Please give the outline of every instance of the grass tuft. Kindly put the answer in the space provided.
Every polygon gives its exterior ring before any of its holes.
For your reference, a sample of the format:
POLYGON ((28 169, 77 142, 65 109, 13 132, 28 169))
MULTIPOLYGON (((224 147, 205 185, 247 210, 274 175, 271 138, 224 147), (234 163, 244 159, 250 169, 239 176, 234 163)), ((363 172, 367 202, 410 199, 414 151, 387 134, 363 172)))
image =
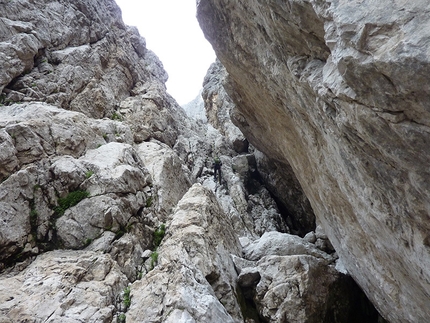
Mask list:
POLYGON ((57 199, 58 204, 59 205, 54 208, 55 213, 58 217, 63 215, 66 210, 71 207, 76 205, 81 201, 86 198, 90 196, 89 192, 80 190, 70 192, 66 197, 57 199))

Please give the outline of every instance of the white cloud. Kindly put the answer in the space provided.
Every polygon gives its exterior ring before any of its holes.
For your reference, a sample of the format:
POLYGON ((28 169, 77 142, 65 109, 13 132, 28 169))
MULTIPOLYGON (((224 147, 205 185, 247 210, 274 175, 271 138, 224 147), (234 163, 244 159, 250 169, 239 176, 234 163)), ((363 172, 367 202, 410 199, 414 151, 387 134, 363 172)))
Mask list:
POLYGON ((147 47, 159 57, 169 75, 169 79, 166 84, 168 92, 181 104, 187 103, 197 96, 208 68, 215 60, 215 55, 210 44, 205 39, 196 18, 195 0, 115 0, 123 12, 123 19, 126 24, 136 26, 142 36, 146 39, 147 47))

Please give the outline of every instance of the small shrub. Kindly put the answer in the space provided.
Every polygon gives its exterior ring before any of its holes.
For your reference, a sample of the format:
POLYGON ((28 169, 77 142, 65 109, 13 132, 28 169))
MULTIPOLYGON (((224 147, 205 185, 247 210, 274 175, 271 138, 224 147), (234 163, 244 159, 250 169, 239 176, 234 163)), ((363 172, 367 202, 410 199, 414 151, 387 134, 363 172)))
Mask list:
POLYGON ((154 269, 155 266, 158 262, 158 253, 159 252, 155 251, 151 253, 151 259, 150 270, 154 269))
POLYGON ((85 174, 85 176, 87 179, 91 177, 94 173, 92 170, 88 170, 85 174))
POLYGON ((146 207, 151 207, 153 204, 153 198, 151 195, 146 201, 146 207))
POLYGON ((130 307, 131 303, 130 293, 131 291, 129 286, 128 286, 124 289, 123 298, 123 303, 125 307, 125 311, 126 310, 130 307))
POLYGON ((38 214, 37 210, 33 209, 31 209, 30 214, 30 218, 32 219, 37 218, 38 214))
POLYGON ((30 211, 30 224, 32 228, 36 228, 37 226, 38 218, 38 214, 37 210, 33 207, 30 211))
POLYGON ((155 250, 159 246, 161 242, 164 237, 165 233, 165 225, 163 224, 161 224, 159 228, 154 232, 154 244, 155 250))
POLYGON ((84 248, 88 246, 92 243, 93 239, 87 238, 84 243, 84 248))
POLYGON ((58 205, 54 210, 56 215, 58 216, 62 216, 67 209, 78 204, 80 201, 86 198, 90 195, 87 191, 78 190, 76 191, 70 192, 66 197, 57 199, 58 205))
POLYGON ((126 321, 126 315, 123 313, 121 313, 118 317, 117 322, 120 323, 125 323, 126 321))
POLYGON ((113 120, 121 121, 123 120, 122 116, 118 114, 116 112, 114 113, 113 114, 111 118, 113 120))

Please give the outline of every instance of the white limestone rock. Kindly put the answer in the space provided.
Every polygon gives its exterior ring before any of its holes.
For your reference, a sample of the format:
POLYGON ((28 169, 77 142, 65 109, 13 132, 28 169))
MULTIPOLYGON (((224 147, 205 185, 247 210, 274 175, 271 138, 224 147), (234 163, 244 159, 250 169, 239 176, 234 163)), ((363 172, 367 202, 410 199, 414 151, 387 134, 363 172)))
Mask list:
POLYGON ((111 142, 96 149, 88 151, 79 161, 94 175, 90 176, 83 186, 89 191, 91 195, 98 195, 110 193, 122 194, 135 193, 143 190, 146 185, 151 185, 152 180, 148 170, 144 166, 143 162, 139 156, 137 151, 131 146, 126 144, 111 142))
POLYGON ((201 90, 194 100, 191 101, 183 105, 182 106, 182 107, 190 118, 192 118, 196 120, 200 120, 201 122, 206 123, 207 121, 205 106, 202 96, 202 90, 201 90))
MULTIPOLYGON (((67 157, 57 160, 53 167, 53 173, 62 180, 66 178, 71 178, 80 174, 81 178, 76 181, 80 183, 80 188, 88 192, 89 198, 83 200, 79 204, 68 209, 56 222, 58 236, 66 248, 78 248, 86 245, 86 242, 96 239, 106 230, 117 232, 126 227, 131 217, 147 204, 147 200, 151 198, 149 194, 144 193, 145 188, 152 183, 148 170, 144 166, 137 153, 131 146, 119 143, 109 143, 95 150, 89 150, 85 156, 73 162, 67 157), (76 164, 80 167, 79 172, 76 171, 76 164), (84 172, 85 168, 89 170, 90 174, 84 172), (62 168, 61 175, 57 169, 62 168)), ((69 184, 75 181, 68 179, 69 184)))
POLYGON ((172 322, 177 319, 184 322, 241 322, 240 310, 234 295, 236 272, 234 271, 230 254, 239 254, 239 243, 232 230, 228 219, 219 207, 213 193, 198 184, 194 184, 178 204, 171 222, 167 224, 166 235, 158 250, 159 257, 157 266, 140 280, 131 285, 132 304, 127 313, 127 322, 139 322, 143 316, 149 321, 165 321, 172 322))
POLYGON ((229 216, 237 233, 241 236, 248 236, 255 239, 267 231, 278 230, 284 232, 289 232, 289 229, 269 193, 259 182, 252 178, 253 174, 256 170, 253 155, 248 154, 236 156, 232 158, 228 155, 223 155, 219 156, 222 162, 222 185, 220 186, 214 182, 212 173, 201 183, 214 191, 223 209, 229 216))
POLYGON ((257 308, 261 314, 269 322, 278 323, 286 321, 290 322, 320 322, 325 316, 324 311, 330 307, 330 294, 334 288, 337 279, 339 279, 339 274, 333 267, 327 266, 327 262, 322 258, 306 255, 298 255, 296 256, 268 256, 260 260, 257 264, 258 272, 262 275, 255 289, 256 293, 255 297, 257 308))
MULTIPOLYGON (((228 95, 225 88, 228 74, 218 59, 209 69, 205 78, 203 92, 206 102, 205 107, 211 124, 224 135, 226 144, 237 152, 242 153, 232 159, 232 165, 234 172, 239 174, 241 182, 245 183, 247 194, 252 194, 248 200, 248 208, 253 219, 256 233, 260 235, 265 231, 275 230, 297 234, 303 236, 308 232, 315 229, 315 217, 309 202, 289 165, 282 164, 269 158, 252 146, 248 147, 248 143, 240 131, 232 122, 230 115, 235 106, 228 95), (276 198, 277 207, 269 208, 270 204, 276 205, 273 198, 267 197, 268 189, 271 195, 276 198), (253 154, 244 154, 249 150, 253 154), (262 183, 266 189, 260 189, 262 183), (282 209, 282 219, 280 213, 279 209, 282 209), (259 190, 257 194, 251 192, 259 190)), ((223 152, 222 154, 230 155, 232 154, 223 152)))
POLYGON ((19 162, 17 156, 17 151, 13 143, 12 137, 3 129, 0 129, 0 175, 2 179, 6 177, 14 171, 17 167, 19 162))
POLYGON ((331 256, 320 250, 313 244, 306 241, 298 236, 273 231, 271 232, 265 232, 261 237, 245 247, 243 250, 243 257, 249 260, 255 261, 260 259, 266 255, 275 255, 279 256, 296 255, 310 255, 317 258, 321 258, 327 260, 334 260, 331 256))
POLYGON ((428 105, 430 92, 428 42, 430 31, 427 17, 430 10, 429 1, 351 1, 343 0, 329 1, 311 0, 269 1, 262 5, 261 1, 236 1, 233 7, 222 0, 200 0, 197 5, 199 21, 206 37, 229 74, 225 87, 236 106, 230 115, 252 145, 273 159, 290 165, 311 204, 317 219, 350 273, 387 320, 394 323, 429 322, 430 318, 428 303, 430 292, 429 206, 430 116, 428 105))
POLYGON ((128 93, 129 89, 136 81, 151 78, 165 82, 166 75, 158 63, 153 64, 154 58, 149 51, 146 51, 136 28, 127 28, 122 21, 119 8, 114 1, 99 0, 90 3, 78 0, 70 3, 51 2, 47 4, 26 1, 14 3, 4 2, 2 6, 0 28, 5 31, 0 39, 2 49, 2 73, 0 77, 0 90, 7 89, 6 100, 13 101, 16 97, 12 93, 22 93, 25 101, 43 101, 84 113, 97 118, 112 116, 118 104, 128 93), (114 39, 120 40, 117 44, 114 39), (25 22, 20 21, 25 17, 25 22))
POLYGON ((170 213, 179 201, 188 190, 191 184, 187 170, 183 166, 183 162, 171 148, 165 144, 154 140, 155 141, 146 142, 139 144, 136 148, 138 154, 142 160, 143 163, 150 173, 153 180, 153 184, 157 187, 157 196, 153 196, 157 201, 158 209, 170 213))
POLYGON ((118 304, 118 297, 127 285, 127 279, 118 266, 109 255, 85 251, 74 251, 61 250, 46 253, 37 257, 34 262, 21 272, 1 275, 0 294, 0 320, 15 323, 27 321, 32 322, 68 322, 72 323, 83 322, 110 322, 114 316, 115 308, 118 304))
POLYGON ((230 111, 234 106, 230 98, 223 88, 223 82, 227 74, 224 67, 220 63, 218 59, 217 61, 211 65, 203 82, 203 86, 202 97, 205 103, 206 114, 208 121, 212 126, 220 131, 226 138, 226 140, 237 153, 243 153, 248 151, 248 141, 243 134, 232 122, 230 115, 230 111))

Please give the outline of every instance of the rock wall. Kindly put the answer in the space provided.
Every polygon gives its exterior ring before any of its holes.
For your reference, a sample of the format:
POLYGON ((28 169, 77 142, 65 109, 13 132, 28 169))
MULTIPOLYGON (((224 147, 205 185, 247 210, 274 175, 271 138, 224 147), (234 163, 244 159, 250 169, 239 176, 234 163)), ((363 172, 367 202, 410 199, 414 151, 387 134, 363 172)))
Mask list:
MULTIPOLYGON (((0 0, 0 273, 0 322, 150 322, 280 322, 284 321, 318 323, 323 316, 326 323, 377 322, 378 314, 354 283, 351 277, 340 271, 337 254, 325 247, 330 244, 320 228, 303 228, 306 237, 293 236, 295 230, 284 216, 276 200, 256 174, 262 159, 245 144, 238 150, 237 140, 245 142, 244 137, 227 118, 226 106, 215 100, 216 117, 229 122, 230 131, 192 120, 166 92, 165 83, 167 76, 156 56, 148 50, 136 29, 123 24, 118 6, 111 0, 85 1, 81 0, 65 1, 0 0), (223 161, 221 181, 214 180, 212 165, 214 155, 223 161)), ((217 95, 215 89, 209 85, 210 97, 217 95)), ((300 201, 293 209, 300 210, 304 204, 300 201)))
POLYGON ((236 107, 232 114, 234 121, 252 145, 281 164, 291 166, 312 206, 317 218, 348 270, 389 322, 430 322, 428 302, 430 293, 429 205, 430 185, 429 162, 430 126, 429 93, 429 60, 428 49, 430 30, 427 17, 430 7, 427 1, 318 1, 314 0, 254 1, 200 0, 197 6, 200 25, 229 75, 225 86, 236 107))
MULTIPOLYGON (((287 223, 291 233, 297 234, 303 236, 309 232, 315 230, 315 216, 308 200, 304 193, 291 168, 288 164, 280 163, 257 150, 252 146, 249 145, 248 140, 244 137, 242 133, 232 122, 230 114, 234 111, 235 106, 225 89, 228 74, 224 67, 218 60, 209 68, 203 84, 203 90, 202 94, 205 101, 205 105, 208 116, 208 122, 222 133, 232 144, 235 151, 240 153, 242 152, 253 151, 252 155, 255 160, 254 170, 253 175, 254 181, 262 182, 276 200, 277 204, 287 223)), ((252 186, 252 181, 248 179, 249 186, 252 186)))
POLYGON ((175 101, 166 92, 165 83, 167 75, 157 57, 147 49, 136 28, 125 26, 121 18, 121 13, 114 1, 54 1, 39 2, 21 1, 0 1, 0 190, 0 271, 0 320, 10 322, 66 321, 71 322, 120 322, 126 310, 126 286, 142 276, 146 254, 153 249, 154 231, 161 223, 165 223, 169 214, 191 185, 192 176, 172 148, 181 134, 195 135, 193 126, 175 101), (168 188, 163 182, 173 178, 178 180, 168 188))

